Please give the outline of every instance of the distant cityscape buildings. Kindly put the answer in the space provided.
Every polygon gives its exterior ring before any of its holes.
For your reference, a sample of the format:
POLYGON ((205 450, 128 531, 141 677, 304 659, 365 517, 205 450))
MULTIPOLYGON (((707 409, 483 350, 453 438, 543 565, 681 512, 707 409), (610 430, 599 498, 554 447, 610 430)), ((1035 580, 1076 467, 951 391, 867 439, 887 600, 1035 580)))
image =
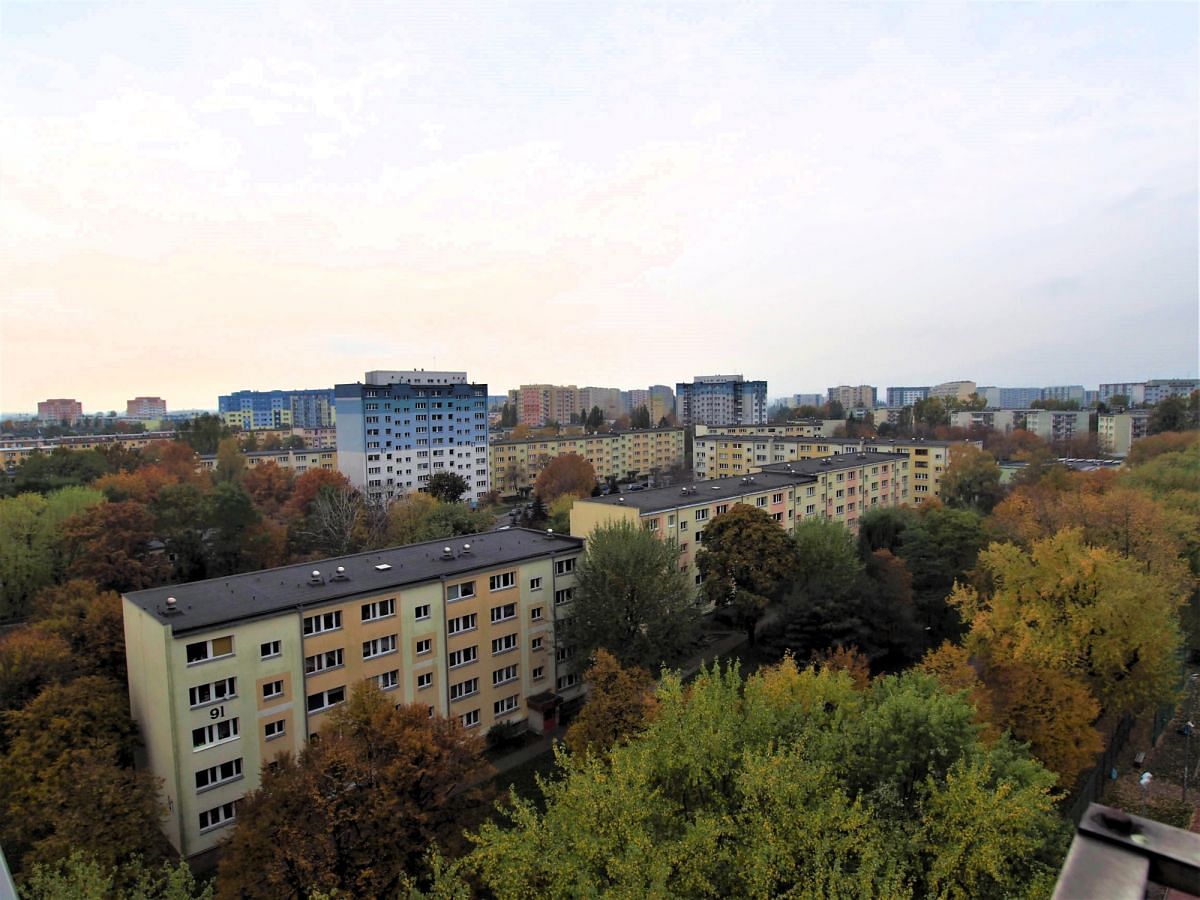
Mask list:
POLYGON ((478 501, 489 490, 488 463, 487 385, 470 383, 464 371, 387 370, 366 372, 362 383, 336 385, 337 459, 338 469, 358 488, 374 499, 389 499, 422 488, 434 473, 447 472, 461 475, 469 486, 463 500, 478 501))
POLYGON ((83 417, 82 404, 76 399, 48 399, 37 404, 37 415, 40 420, 57 423, 64 421, 73 424, 83 417))
POLYGON ((792 403, 794 407, 798 408, 802 406, 815 406, 819 407, 825 403, 825 395, 818 393, 797 393, 792 396, 792 403))
POLYGON ((717 425, 764 424, 767 419, 767 384, 766 380, 746 381, 742 375, 696 376, 691 384, 682 382, 676 384, 676 414, 680 425, 686 426, 698 424, 717 425))
POLYGON ((144 420, 159 419, 167 415, 166 401, 159 397, 137 397, 128 401, 126 405, 126 418, 144 420))
POLYGON ((854 386, 844 385, 829 388, 827 392, 828 403, 838 402, 844 409, 863 408, 872 409, 876 406, 877 388, 866 384, 854 386))
POLYGON ((886 392, 887 404, 888 408, 901 408, 910 406, 929 397, 930 386, 902 386, 900 387, 889 387, 886 392))
POLYGON ((335 421, 334 389, 330 388, 286 391, 280 390, 263 391, 243 390, 218 397, 218 413, 228 425, 245 430, 271 429, 287 427, 316 428, 333 426, 335 421))

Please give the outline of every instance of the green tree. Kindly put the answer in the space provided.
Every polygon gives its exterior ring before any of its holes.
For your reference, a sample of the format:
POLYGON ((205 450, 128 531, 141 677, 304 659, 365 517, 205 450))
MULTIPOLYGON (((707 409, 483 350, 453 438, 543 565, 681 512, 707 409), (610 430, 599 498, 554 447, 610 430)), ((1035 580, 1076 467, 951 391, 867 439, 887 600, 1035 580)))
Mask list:
POLYGON ((704 543, 695 560, 702 576, 704 596, 716 607, 733 607, 739 622, 746 630, 752 643, 755 639, 757 625, 768 605, 782 598, 796 576, 798 565, 796 545, 788 534, 762 510, 739 503, 712 520, 704 531, 704 543))
POLYGON ((57 447, 48 454, 35 450, 15 472, 7 492, 12 495, 28 492, 47 493, 67 487, 87 485, 110 470, 106 455, 98 450, 75 450, 64 447, 57 447))
POLYGON ((1183 398, 1172 396, 1161 401, 1154 407, 1147 424, 1147 432, 1152 435, 1168 432, 1179 432, 1196 427, 1189 412, 1188 405, 1183 398))
POLYGON ((958 508, 972 509, 986 515, 1002 499, 1004 492, 1001 482, 1001 472, 993 455, 968 443, 952 448, 950 462, 943 476, 940 489, 941 498, 947 505, 958 508))
POLYGON ((587 417, 585 424, 587 429, 594 432, 598 430, 604 425, 605 419, 604 415, 598 406, 593 406, 587 417))
POLYGON ((200 416, 179 423, 176 428, 176 439, 185 442, 197 453, 203 455, 217 454, 220 441, 231 436, 232 431, 219 416, 203 412, 200 416))
POLYGON ((651 427, 651 422, 649 409, 644 405, 640 405, 630 414, 630 427, 634 429, 643 429, 651 427))
POLYGON ((567 621, 558 622, 555 641, 562 647, 572 647, 576 654, 589 657, 600 648, 607 649, 623 665, 656 669, 665 662, 675 662, 687 653, 694 638, 698 613, 687 575, 678 568, 678 546, 672 541, 665 542, 633 523, 623 521, 595 529, 588 539, 586 552, 579 565, 573 603, 567 621))
POLYGON ((960 635, 962 624, 956 609, 946 602, 957 580, 964 579, 975 565, 979 552, 988 542, 981 515, 972 511, 951 509, 937 504, 929 504, 910 520, 901 537, 901 543, 895 552, 904 561, 911 576, 917 625, 924 630, 930 645, 936 645, 947 639, 955 639, 960 635))
POLYGON ((408 874, 422 871, 427 851, 435 847, 459 849, 462 817, 480 802, 481 789, 473 788, 488 772, 482 740, 452 720, 429 717, 426 705, 396 706, 371 680, 357 684, 348 703, 337 709, 321 729, 319 741, 308 742, 297 759, 282 756, 276 769, 264 772, 261 788, 246 797, 220 865, 219 896, 245 898, 309 897, 314 891, 337 892, 356 897, 391 897, 409 885, 408 874))
POLYGON ((467 480, 457 473, 449 472, 437 472, 431 476, 423 490, 439 501, 445 503, 457 503, 470 486, 467 480))
POLYGON ((736 670, 703 672, 687 690, 675 675, 665 675, 658 692, 658 712, 644 732, 613 748, 608 757, 560 756, 561 778, 543 782, 544 807, 514 796, 507 823, 486 822, 462 867, 491 896, 598 896, 765 897, 1017 896, 1049 892, 1063 846, 1049 790, 1054 778, 1006 740, 989 747, 980 742, 966 698, 945 693, 930 677, 915 674, 878 680, 860 691, 845 672, 800 670, 789 660, 742 680, 736 670))
POLYGON ((222 438, 219 443, 216 455, 217 461, 214 477, 217 482, 240 482, 246 468, 246 460, 237 438, 233 437, 222 438))
POLYGON ((261 522, 261 516, 255 507, 249 494, 240 482, 232 480, 218 483, 204 500, 204 520, 209 524, 210 533, 206 536, 207 569, 210 576, 231 574, 242 570, 251 549, 253 529, 261 522))
POLYGON ((35 864, 28 880, 21 886, 20 895, 25 900, 212 900, 214 893, 213 885, 197 881, 187 863, 182 861, 174 865, 165 862, 157 868, 148 867, 138 857, 119 867, 104 868, 92 856, 76 850, 68 857, 46 865, 35 864))

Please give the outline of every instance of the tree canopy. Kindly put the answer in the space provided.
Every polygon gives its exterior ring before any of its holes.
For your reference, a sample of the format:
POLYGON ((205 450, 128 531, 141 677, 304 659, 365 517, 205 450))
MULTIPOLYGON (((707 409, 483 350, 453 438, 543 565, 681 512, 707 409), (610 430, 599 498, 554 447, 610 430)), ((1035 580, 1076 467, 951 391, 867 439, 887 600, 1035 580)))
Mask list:
POLYGON ((581 497, 590 495, 596 484, 595 468, 583 457, 573 452, 553 457, 538 475, 534 487, 535 494, 540 497, 543 503, 550 504, 559 497, 569 494, 581 497))
POLYGON ((434 473, 424 487, 423 490, 439 501, 445 503, 457 503, 468 490, 470 486, 467 480, 457 473, 446 471, 434 473))

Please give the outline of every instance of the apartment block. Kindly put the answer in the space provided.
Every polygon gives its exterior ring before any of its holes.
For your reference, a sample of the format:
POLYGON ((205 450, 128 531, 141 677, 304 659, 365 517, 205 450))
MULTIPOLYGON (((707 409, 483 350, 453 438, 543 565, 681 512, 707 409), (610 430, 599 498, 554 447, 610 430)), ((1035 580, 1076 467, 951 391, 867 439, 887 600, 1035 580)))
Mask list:
POLYGON ((825 395, 818 393, 797 393, 792 396, 792 405, 797 408, 803 406, 812 406, 819 407, 825 403, 825 395))
POLYGON ((65 421, 73 425, 83 417, 82 403, 74 399, 59 398, 40 401, 37 405, 37 418, 44 422, 59 423, 65 421))
POLYGON ((1032 404, 1043 399, 1043 389, 1031 387, 1008 387, 980 386, 976 392, 985 400, 987 409, 1012 410, 1021 410, 1031 408, 1032 404))
POLYGON ((784 423, 753 425, 730 425, 718 426, 696 425, 694 431, 696 435, 718 434, 731 435, 770 435, 812 437, 821 436, 831 437, 836 429, 845 425, 844 419, 798 419, 784 423))
MULTIPOLYGON (((242 452, 247 468, 251 468, 268 463, 274 463, 282 468, 291 470, 298 475, 312 469, 320 468, 328 470, 337 470, 337 454, 335 450, 310 450, 283 450, 242 452)), ((202 455, 197 458, 199 470, 211 471, 217 469, 217 455, 202 455)))
POLYGON ((1099 401, 1107 404, 1113 396, 1124 396, 1130 405, 1139 405, 1146 402, 1146 382, 1138 383, 1101 383, 1098 387, 1099 401))
POLYGON ((389 499, 423 487, 434 473, 451 472, 462 476, 469 484, 464 499, 477 502, 489 489, 487 447, 487 384, 468 383, 466 372, 434 372, 422 370, 367 371, 364 383, 344 384, 335 386, 337 417, 337 468, 356 486, 374 498, 389 499))
POLYGON ((1024 415, 1024 428, 1046 441, 1051 442, 1068 441, 1078 436, 1086 436, 1090 430, 1090 414, 1088 410, 1059 410, 1032 409, 1022 411, 1024 415))
POLYGON ((1170 397, 1175 397, 1186 399, 1195 391, 1200 390, 1200 380, 1192 379, 1153 379, 1145 382, 1145 402, 1149 404, 1157 404, 1170 397))
POLYGON ((1148 435, 1148 425, 1151 414, 1151 410, 1131 410, 1118 414, 1098 414, 1098 444, 1100 450, 1111 455, 1121 457, 1127 456, 1134 442, 1148 435))
POLYGON ((1085 388, 1081 385, 1053 385, 1041 388, 1041 400, 1046 400, 1064 402, 1074 401, 1082 407, 1085 406, 1085 388))
POLYGON ((54 438, 0 438, 0 462, 5 470, 12 471, 36 453, 49 453, 60 448, 68 450, 90 450, 117 446, 131 450, 139 450, 157 442, 170 442, 177 438, 174 431, 159 431, 128 434, 89 435, 73 435, 54 438))
POLYGON ((977 392, 976 382, 963 380, 947 382, 932 386, 929 391, 929 396, 948 400, 952 399, 963 401, 969 399, 970 395, 977 392))
POLYGON ((731 435, 711 434, 695 436, 693 444, 693 474, 698 480, 742 476, 768 470, 778 466, 832 457, 841 458, 861 452, 903 455, 911 461, 905 472, 912 483, 901 502, 919 505, 929 498, 940 497, 940 483, 954 447, 969 444, 981 449, 980 441, 942 441, 919 439, 816 438, 781 435, 731 435))
POLYGON ((569 453, 576 453, 592 464, 598 480, 637 478, 660 472, 685 462, 685 430, 680 427, 580 435, 494 441, 489 446, 490 482, 497 489, 510 494, 533 487, 539 473, 556 457, 569 453))
POLYGON ((930 386, 898 386, 887 388, 886 395, 888 408, 898 409, 913 405, 929 397, 930 386))
POLYGON ((594 408, 599 407, 606 421, 612 421, 620 417, 624 411, 622 403, 622 393, 619 388, 586 387, 579 389, 579 413, 585 417, 594 408))
POLYGON ((754 474, 701 481, 678 487, 668 487, 578 500, 571 509, 571 533, 584 539, 600 526, 618 521, 633 522, 665 539, 677 540, 680 550, 680 567, 690 573, 695 584, 701 583, 694 557, 703 544, 706 523, 740 502, 763 510, 791 534, 797 522, 813 517, 839 521, 855 532, 861 515, 866 511, 908 503, 909 458, 899 453, 854 452, 846 454, 767 465, 754 474))
POLYGON ((535 729, 553 728, 557 703, 578 695, 578 672, 554 648, 553 623, 570 605, 582 540, 521 529, 513 529, 130 593, 122 598, 131 708, 145 741, 138 765, 161 779, 168 813, 164 829, 172 845, 186 858, 209 850, 227 835, 242 797, 259 786, 261 768, 283 753, 296 753, 359 682, 373 680, 398 703, 427 705, 430 715, 458 718, 465 727, 485 731, 496 724, 527 721, 535 729))
POLYGON ((148 420, 161 418, 167 414, 166 401, 159 397, 136 397, 127 401, 125 418, 148 420))
POLYGON ((333 427, 335 423, 335 396, 332 388, 284 391, 280 390, 263 391, 243 390, 218 397, 218 412, 227 425, 245 430, 274 429, 287 427, 310 428, 333 427))
POLYGON ((746 381, 741 374, 731 375, 696 376, 692 383, 677 383, 675 390, 676 400, 676 413, 680 425, 687 426, 700 424, 715 425, 742 425, 765 424, 767 419, 767 384, 766 380, 746 381))
POLYGON ((876 405, 877 391, 876 386, 864 385, 851 386, 847 384, 835 387, 830 387, 827 392, 827 398, 830 403, 837 402, 846 410, 857 408, 873 409, 876 405))
POLYGON ((541 427, 552 421, 564 425, 569 423, 579 415, 582 405, 580 389, 573 385, 563 386, 544 384, 521 385, 517 393, 517 405, 518 423, 533 427, 541 427))
POLYGON ((960 410, 951 413, 950 420, 952 426, 969 430, 974 429, 992 430, 1008 433, 1017 428, 1023 428, 1025 420, 1025 410, 988 408, 983 410, 960 410))

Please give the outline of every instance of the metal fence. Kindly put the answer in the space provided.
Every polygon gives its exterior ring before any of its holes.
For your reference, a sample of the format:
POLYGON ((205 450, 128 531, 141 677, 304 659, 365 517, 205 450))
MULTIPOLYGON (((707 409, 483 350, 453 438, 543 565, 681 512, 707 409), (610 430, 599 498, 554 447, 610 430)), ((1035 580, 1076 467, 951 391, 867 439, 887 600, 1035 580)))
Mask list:
POLYGON ((1063 812, 1073 824, 1078 825, 1091 802, 1097 802, 1101 799, 1105 784, 1109 780, 1117 758, 1125 746, 1134 723, 1133 717, 1127 714, 1120 719, 1114 728, 1099 762, 1088 774, 1086 778, 1069 800, 1070 804, 1063 812))

